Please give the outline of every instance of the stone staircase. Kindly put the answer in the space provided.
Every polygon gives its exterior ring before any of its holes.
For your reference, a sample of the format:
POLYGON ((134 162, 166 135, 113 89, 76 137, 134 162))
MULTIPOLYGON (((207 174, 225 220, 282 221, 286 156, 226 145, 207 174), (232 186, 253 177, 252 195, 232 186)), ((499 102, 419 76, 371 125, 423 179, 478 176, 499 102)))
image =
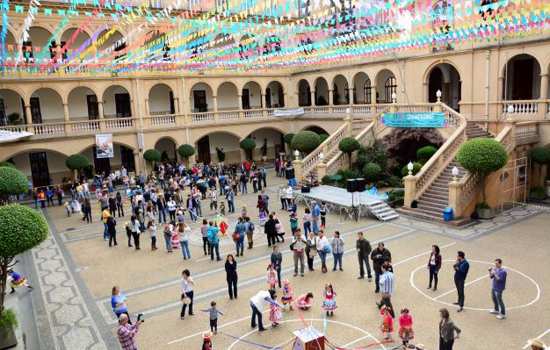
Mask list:
MULTIPOLYGON (((452 168, 456 166, 459 171, 458 179, 462 178, 466 174, 466 170, 460 166, 455 159, 436 178, 429 187, 420 197, 417 201, 417 208, 401 208, 400 212, 422 219, 433 221, 442 221, 444 208, 448 207, 449 195, 449 184, 452 180, 452 168)), ((475 123, 468 123, 466 129, 467 140, 482 137, 494 137, 475 123)))
POLYGON ((366 206, 370 213, 381 221, 387 221, 395 219, 399 217, 398 213, 386 203, 382 201, 372 204, 366 206))

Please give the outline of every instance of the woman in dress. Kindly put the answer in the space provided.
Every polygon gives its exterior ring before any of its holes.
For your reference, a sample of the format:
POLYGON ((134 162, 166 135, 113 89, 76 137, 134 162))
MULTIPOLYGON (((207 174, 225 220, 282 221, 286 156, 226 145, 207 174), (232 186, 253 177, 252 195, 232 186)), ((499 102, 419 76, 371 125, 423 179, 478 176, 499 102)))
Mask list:
POLYGON ((329 284, 325 285, 324 295, 324 299, 322 307, 324 311, 325 311, 327 316, 333 316, 333 311, 337 308, 335 298, 336 295, 333 289, 333 288, 332 284, 329 284))
POLYGON ((312 305, 313 299, 313 293, 309 292, 300 296, 296 299, 296 305, 298 309, 303 310, 305 311, 310 309, 312 305))

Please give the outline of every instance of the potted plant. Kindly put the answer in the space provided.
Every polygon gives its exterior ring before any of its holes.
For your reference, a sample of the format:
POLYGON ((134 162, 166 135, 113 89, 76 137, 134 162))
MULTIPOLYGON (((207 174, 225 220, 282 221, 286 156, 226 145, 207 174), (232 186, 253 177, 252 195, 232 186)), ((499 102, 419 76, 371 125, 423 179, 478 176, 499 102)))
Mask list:
POLYGON ((240 147, 245 151, 247 159, 251 161, 253 161, 253 152, 256 147, 256 143, 254 139, 247 137, 240 142, 240 147))
POLYGON ((85 156, 81 154, 73 154, 66 159, 65 163, 68 169, 69 168, 74 174, 74 180, 77 181, 79 177, 80 172, 89 167, 91 164, 90 160, 85 156))
POLYGON ((158 150, 154 149, 149 149, 144 152, 143 157, 148 163, 152 165, 152 166, 153 171, 155 167, 155 163, 160 162, 161 158, 161 154, 158 150))
POLYGON ((486 177, 491 173, 500 169, 507 163, 508 157, 505 148, 496 140, 488 138, 477 138, 465 142, 460 148, 456 156, 457 160, 461 165, 465 169, 479 177, 479 183, 481 187, 482 201, 477 205, 476 210, 479 217, 483 219, 491 218, 495 215, 486 201, 485 184, 486 177))
POLYGON ((19 113, 13 112, 15 113, 12 113, 7 116, 8 124, 11 125, 18 125, 23 123, 19 113))
POLYGON ((177 152, 178 150, 178 154, 184 159, 187 164, 189 163, 189 157, 193 156, 195 153, 195 149, 192 145, 186 144, 182 144, 184 145, 179 146, 177 152))
POLYGON ((294 149, 306 154, 308 154, 317 148, 320 144, 320 138, 318 134, 312 131, 305 130, 301 131, 294 135, 291 142, 291 149, 294 149))

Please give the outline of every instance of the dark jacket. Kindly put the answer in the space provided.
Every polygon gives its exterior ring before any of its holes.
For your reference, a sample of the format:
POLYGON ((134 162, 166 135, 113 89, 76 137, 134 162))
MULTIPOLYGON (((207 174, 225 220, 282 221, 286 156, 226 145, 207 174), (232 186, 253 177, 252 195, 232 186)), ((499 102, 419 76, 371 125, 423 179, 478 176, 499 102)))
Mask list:
POLYGON ((455 271, 455 275, 454 276, 455 280, 465 280, 467 276, 469 269, 469 265, 468 261, 464 259, 463 261, 457 262, 454 266, 455 271))
POLYGON ((455 332, 456 330, 456 334, 460 334, 461 330, 457 327, 454 324, 452 320, 446 320, 448 321, 441 320, 439 324, 439 330, 440 336, 446 344, 455 338, 455 332))
MULTIPOLYGON (((436 254, 438 255, 435 255, 435 264, 436 270, 440 270, 442 263, 442 258, 440 254, 436 254)), ((432 252, 428 260, 428 267, 430 267, 430 263, 433 255, 435 254, 432 252)))
POLYGON ((373 267, 376 272, 381 273, 382 271, 381 266, 382 268, 383 263, 387 261, 391 261, 391 255, 390 251, 385 248, 381 251, 377 248, 371 252, 371 259, 373 262, 373 267))
POLYGON ((116 210, 117 206, 116 201, 116 199, 112 197, 108 200, 109 205, 109 209, 112 210, 116 210))
POLYGON ((356 240, 356 247, 358 255, 362 257, 368 257, 372 250, 370 243, 367 239, 363 238, 356 240))
POLYGON ((234 260, 232 264, 227 261, 226 260, 225 265, 226 277, 228 281, 231 280, 237 280, 237 262, 235 261, 234 260))
POLYGON ((274 269, 280 269, 282 264, 282 254, 279 252, 275 253, 272 253, 270 257, 270 262, 274 269))
POLYGON ((116 234, 116 222, 114 218, 110 216, 107 220, 106 225, 107 223, 107 230, 109 234, 116 234))
POLYGON ((276 223, 274 219, 268 219, 264 226, 264 230, 265 234, 270 235, 276 235, 276 223))

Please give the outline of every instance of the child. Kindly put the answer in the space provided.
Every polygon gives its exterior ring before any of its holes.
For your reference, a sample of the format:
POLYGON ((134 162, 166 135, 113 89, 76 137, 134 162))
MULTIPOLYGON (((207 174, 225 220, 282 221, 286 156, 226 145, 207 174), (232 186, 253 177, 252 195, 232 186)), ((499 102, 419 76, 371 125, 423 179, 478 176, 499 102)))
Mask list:
POLYGON ((267 220, 267 212, 265 210, 261 210, 259 213, 259 222, 260 226, 264 226, 267 220))
POLYGON ((279 305, 276 301, 276 296, 274 296, 275 302, 270 303, 270 312, 269 319, 272 323, 272 327, 277 327, 282 318, 281 305, 279 305))
POLYGON ((222 200, 219 204, 219 209, 220 215, 224 216, 226 215, 225 202, 223 201, 222 200))
POLYGON ((325 285, 323 306, 322 304, 322 306, 325 311, 327 316, 333 316, 333 311, 337 308, 335 300, 336 293, 335 293, 331 284, 326 284, 328 285, 325 285))
POLYGON ((277 275, 275 270, 271 264, 269 264, 267 268, 268 273, 267 274, 267 278, 268 288, 271 289, 275 289, 277 282, 277 275))
POLYGON ((413 339, 414 335, 413 328, 412 330, 413 320, 408 309, 405 308, 401 310, 401 314, 399 318, 399 329, 398 333, 403 342, 403 346, 407 349, 410 339, 413 339))
POLYGON ((66 213, 67 213, 67 217, 70 217, 72 213, 72 209, 69 203, 70 202, 65 201, 64 205, 66 213))
POLYGON ((288 305, 291 312, 293 309, 292 305, 293 299, 293 292, 292 287, 290 283, 286 278, 283 282, 283 286, 282 291, 283 294, 281 298, 281 301, 284 308, 287 304, 288 305))
POLYGON ((172 250, 178 250, 180 247, 179 233, 177 228, 174 228, 171 233, 171 244, 172 250))
POLYGON ((241 210, 241 217, 243 217, 243 218, 248 216, 247 214, 247 210, 246 206, 243 206, 241 210))
POLYGON ((385 340, 391 340, 391 334, 393 331, 393 319, 390 312, 389 307, 385 305, 383 305, 380 310, 380 314, 382 318, 381 330, 385 340))
POLYGON ((326 223, 327 207, 325 202, 322 202, 320 210, 321 224, 321 229, 325 230, 326 223))
POLYGON ((202 350, 212 350, 213 348, 212 342, 211 339, 211 334, 209 333, 204 333, 203 335, 203 339, 202 350))
POLYGON ((313 293, 309 292, 307 294, 301 295, 301 296, 297 298, 296 303, 298 309, 306 311, 312 306, 313 293))
POLYGON ((216 308, 216 302, 212 301, 210 305, 212 306, 210 308, 205 310, 200 310, 203 312, 209 312, 210 326, 211 331, 213 334, 217 334, 217 323, 218 317, 219 315, 223 315, 223 313, 216 308))
POLYGON ((23 286, 27 287, 27 288, 32 290, 34 288, 28 283, 27 279, 16 272, 10 269, 9 271, 8 269, 8 276, 10 279, 11 289, 10 294, 16 293, 15 292, 15 288, 17 288, 23 286))
POLYGON ((157 234, 157 227, 154 222, 155 221, 150 220, 147 225, 147 229, 150 235, 151 239, 151 249, 152 251, 157 250, 156 244, 157 234))

